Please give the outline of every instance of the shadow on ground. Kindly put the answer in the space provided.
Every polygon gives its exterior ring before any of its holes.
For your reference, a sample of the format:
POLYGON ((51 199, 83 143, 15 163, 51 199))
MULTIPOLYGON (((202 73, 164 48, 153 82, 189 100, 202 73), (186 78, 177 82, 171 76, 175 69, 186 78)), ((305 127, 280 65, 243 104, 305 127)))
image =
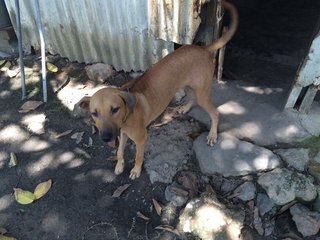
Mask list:
MULTIPOLYGON (((107 146, 95 135, 91 135, 91 127, 79 120, 74 119, 67 109, 63 107, 53 94, 50 94, 48 103, 29 113, 19 113, 18 111, 22 103, 20 99, 20 89, 12 89, 12 79, 2 75, 0 85, 0 107, 1 111, 0 120, 0 174, 1 178, 0 191, 0 226, 6 228, 10 234, 18 239, 143 239, 147 236, 158 235, 153 228, 159 224, 159 218, 153 210, 152 198, 163 200, 164 185, 159 183, 152 185, 149 181, 145 170, 137 181, 128 180, 129 172, 133 165, 133 161, 129 161, 123 174, 115 177, 113 170, 116 162, 105 159, 114 154, 114 149, 107 146), (48 180, 52 179, 53 185, 50 191, 41 199, 29 205, 20 205, 14 200, 13 188, 20 188, 32 191, 38 183, 48 180), (70 129, 74 132, 85 131, 83 141, 78 144, 68 136, 56 140, 55 135, 70 129), (119 198, 111 198, 112 194, 118 187, 128 183, 133 185, 119 198), (7 167, 11 152, 17 153, 18 165, 12 168, 7 167), (151 218, 149 224, 136 216, 139 211, 151 218), (93 146, 86 147, 90 136, 93 140, 93 146)), ((31 91, 39 84, 28 84, 27 89, 31 91)), ((132 156, 133 152, 129 150, 126 157, 132 156)), ((40 93, 34 98, 41 98, 40 93)))

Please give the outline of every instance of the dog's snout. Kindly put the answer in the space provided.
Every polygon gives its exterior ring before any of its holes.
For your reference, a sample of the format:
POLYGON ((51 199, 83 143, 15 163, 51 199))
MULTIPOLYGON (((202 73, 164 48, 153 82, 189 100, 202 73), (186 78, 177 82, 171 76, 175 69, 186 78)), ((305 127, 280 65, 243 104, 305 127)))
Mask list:
POLYGON ((105 142, 108 142, 112 140, 113 134, 110 132, 102 132, 100 135, 101 139, 105 142))

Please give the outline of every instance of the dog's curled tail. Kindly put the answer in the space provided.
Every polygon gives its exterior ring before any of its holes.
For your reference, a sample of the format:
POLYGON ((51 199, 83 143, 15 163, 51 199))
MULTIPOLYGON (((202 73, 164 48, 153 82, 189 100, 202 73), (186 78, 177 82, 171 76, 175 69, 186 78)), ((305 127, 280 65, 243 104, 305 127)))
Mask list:
POLYGON ((222 2, 222 6, 227 10, 229 14, 231 19, 231 23, 228 30, 218 39, 211 44, 205 47, 207 51, 208 51, 212 54, 217 50, 221 48, 232 38, 236 31, 238 24, 238 14, 237 10, 234 5, 230 3, 223 0, 222 2))

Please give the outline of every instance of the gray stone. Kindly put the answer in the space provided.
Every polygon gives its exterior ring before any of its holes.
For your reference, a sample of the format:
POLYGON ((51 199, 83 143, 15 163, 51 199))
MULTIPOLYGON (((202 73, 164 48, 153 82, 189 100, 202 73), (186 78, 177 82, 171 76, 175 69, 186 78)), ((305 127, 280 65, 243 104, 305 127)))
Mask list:
POLYGON ((91 81, 105 82, 108 78, 115 75, 116 73, 116 72, 111 65, 107 64, 100 63, 96 63, 96 64, 89 65, 85 67, 86 72, 88 76, 91 81))
POLYGON ((300 173, 289 170, 284 168, 282 169, 279 168, 267 173, 262 175, 258 178, 258 182, 266 191, 269 197, 273 200, 275 204, 280 205, 284 205, 296 199, 309 202, 315 199, 317 195, 316 187, 313 183, 314 180, 313 177, 304 175, 300 173))
POLYGON ((264 219, 264 236, 269 236, 273 233, 275 226, 275 219, 274 217, 270 217, 272 218, 264 219))
POLYGON ((257 207, 255 207, 254 210, 253 216, 254 214, 253 224, 255 228, 259 234, 259 235, 263 235, 264 234, 264 230, 262 225, 262 221, 259 215, 259 212, 257 207))
POLYGON ((149 174, 150 180, 153 183, 158 182, 167 183, 171 183, 173 178, 179 170, 182 170, 186 162, 189 162, 193 154, 192 141, 188 136, 191 132, 195 132, 199 131, 199 124, 191 125, 190 121, 179 121, 175 119, 161 127, 161 131, 158 129, 150 128, 148 132, 148 140, 145 147, 145 162, 144 166, 149 174))
POLYGON ((191 233, 195 237, 205 240, 212 240, 217 239, 221 240, 240 239, 240 235, 243 224, 245 218, 245 214, 243 210, 235 206, 229 207, 231 206, 226 207, 225 205, 218 201, 214 194, 205 193, 203 193, 200 198, 192 199, 182 211, 179 217, 179 223, 177 228, 183 237, 191 233))
POLYGON ((314 161, 311 161, 308 166, 308 173, 314 177, 316 181, 316 182, 320 182, 320 164, 314 161))
POLYGON ((227 193, 228 193, 235 190, 237 186, 238 187, 242 182, 243 184, 243 181, 239 179, 230 179, 224 178, 226 179, 223 179, 220 189, 224 194, 227 193))
POLYGON ((194 142, 194 148, 199 164, 201 171, 206 174, 221 174, 224 176, 239 176, 273 169, 280 166, 281 164, 279 157, 269 150, 265 148, 257 146, 245 141, 242 141, 230 135, 224 133, 219 135, 216 143, 213 147, 206 145, 206 138, 208 133, 202 133, 194 142))
POLYGON ((314 210, 320 212, 320 186, 317 186, 317 193, 318 193, 316 198, 312 205, 313 209, 314 210))
POLYGON ((301 204, 296 204, 290 208, 290 212, 293 217, 293 219, 299 232, 305 237, 316 235, 319 231, 320 225, 320 213, 318 212, 311 212, 308 208, 301 204))
POLYGON ((243 201, 247 201, 251 200, 255 198, 256 188, 254 183, 250 181, 251 182, 246 182, 241 185, 240 186, 236 188, 234 192, 237 194, 236 198, 241 199, 243 201))
POLYGON ((304 171, 309 161, 309 150, 304 148, 294 148, 290 149, 280 149, 273 151, 277 154, 287 163, 289 167, 292 167, 300 171, 304 171))
POLYGON ((260 215, 263 216, 267 213, 272 210, 275 205, 273 201, 265 194, 263 193, 259 193, 257 196, 257 207, 258 205, 260 215))
POLYGON ((315 157, 314 160, 318 163, 320 164, 320 150, 315 157))
POLYGON ((211 181, 210 180, 208 176, 202 175, 201 177, 201 181, 207 184, 211 181))

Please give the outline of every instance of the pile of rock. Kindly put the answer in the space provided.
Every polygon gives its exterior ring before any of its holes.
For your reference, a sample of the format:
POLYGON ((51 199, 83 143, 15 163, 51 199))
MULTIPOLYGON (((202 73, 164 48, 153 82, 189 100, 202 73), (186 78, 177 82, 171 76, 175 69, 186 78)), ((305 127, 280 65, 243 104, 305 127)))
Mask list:
POLYGON ((208 176, 215 191, 219 193, 218 197, 201 197, 190 201, 180 215, 180 221, 179 228, 181 232, 195 235, 204 239, 241 239, 241 227, 245 225, 243 217, 245 213, 250 225, 262 236, 275 236, 275 220, 278 215, 286 211, 290 213, 298 231, 303 237, 315 236, 319 231, 320 225, 319 201, 320 186, 316 184, 315 178, 304 171, 308 168, 309 156, 309 151, 303 148, 270 150, 236 138, 226 134, 220 134, 217 143, 213 148, 205 145, 207 133, 203 133, 194 141, 194 149, 202 172, 208 176), (229 225, 235 222, 239 229, 235 232, 240 234, 228 234, 229 225), (213 213, 208 215, 202 214, 205 208, 213 213), (213 216, 220 223, 216 226, 214 221, 210 221, 213 216), (224 204, 218 201, 219 196, 223 199, 224 204), (197 222, 204 223, 198 227, 197 222), (203 233, 211 237, 203 237, 203 233), (246 210, 240 209, 241 204, 246 210))

